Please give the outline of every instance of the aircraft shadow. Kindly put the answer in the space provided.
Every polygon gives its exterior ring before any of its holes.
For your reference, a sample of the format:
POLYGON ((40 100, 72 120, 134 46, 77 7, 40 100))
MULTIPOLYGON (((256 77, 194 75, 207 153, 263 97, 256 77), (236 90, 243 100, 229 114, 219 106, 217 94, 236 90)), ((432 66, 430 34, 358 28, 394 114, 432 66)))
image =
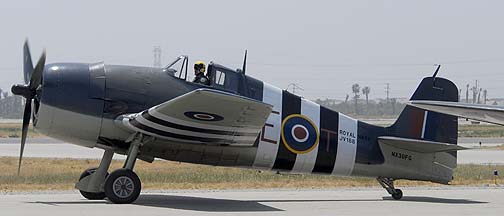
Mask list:
MULTIPOLYGON (((295 203, 318 202, 371 202, 382 201, 382 199, 331 199, 290 199, 254 200, 244 200, 222 199, 187 196, 182 196, 158 194, 143 194, 132 204, 134 205, 175 209, 208 212, 261 212, 284 211, 284 210, 269 206, 261 203, 295 203)), ((99 200, 95 201, 89 200, 82 200, 78 201, 58 201, 46 202, 39 201, 30 203, 44 204, 53 206, 66 205, 105 204, 116 205, 104 200, 99 200)))
POLYGON ((140 196, 137 201, 132 204, 136 205, 156 207, 176 209, 210 212, 257 212, 280 211, 285 211, 283 210, 262 204, 257 201, 249 201, 226 199, 208 198, 185 196, 164 195, 146 194, 140 196))
MULTIPOLYGON (((207 198, 186 196, 163 195, 145 194, 140 196, 132 205, 146 206, 162 208, 166 208, 184 210, 189 210, 207 212, 260 212, 283 211, 284 210, 272 207, 259 203, 259 201, 249 201, 226 199, 207 198)), ((81 200, 77 201, 53 201, 51 202, 45 201, 27 202, 30 203, 44 204, 53 206, 66 205, 83 205, 90 204, 94 205, 98 204, 111 205, 117 205, 105 200, 81 200)))
MULTIPOLYGON (((383 201, 406 202, 444 203, 445 204, 482 204, 487 202, 478 201, 463 199, 450 199, 430 197, 412 196, 405 196, 399 201, 394 200, 390 197, 383 197, 383 199, 305 199, 301 200, 295 199, 252 200, 242 200, 224 199, 184 196, 157 194, 142 194, 133 205, 134 205, 173 209, 199 211, 206 212, 263 212, 284 211, 284 210, 269 206, 261 203, 296 203, 319 202, 374 202, 383 201)), ((95 201, 85 200, 81 200, 81 201, 31 202, 32 203, 44 204, 56 206, 61 205, 84 204, 105 204, 116 205, 104 200, 95 201)))
MULTIPOLYGON (((433 197, 413 196, 405 196, 398 202, 419 202, 432 203, 453 204, 482 204, 487 203, 489 202, 471 200, 465 199, 453 199, 439 198, 433 197)), ((386 200, 397 201, 390 197, 383 197, 383 200, 386 200)))

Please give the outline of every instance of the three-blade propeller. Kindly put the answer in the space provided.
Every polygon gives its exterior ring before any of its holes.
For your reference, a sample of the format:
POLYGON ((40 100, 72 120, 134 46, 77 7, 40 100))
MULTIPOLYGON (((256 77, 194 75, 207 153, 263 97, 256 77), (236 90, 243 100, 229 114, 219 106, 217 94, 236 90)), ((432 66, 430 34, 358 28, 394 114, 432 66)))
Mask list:
POLYGON ((37 90, 42 82, 42 77, 44 69, 46 56, 45 49, 43 52, 34 69, 33 66, 29 47, 27 40, 24 45, 23 56, 24 78, 25 84, 17 84, 12 86, 11 90, 13 94, 23 96, 26 100, 25 107, 23 117, 21 143, 20 153, 18 167, 18 175, 20 174, 21 164, 25 146, 27 134, 32 113, 32 102, 37 94, 37 90))

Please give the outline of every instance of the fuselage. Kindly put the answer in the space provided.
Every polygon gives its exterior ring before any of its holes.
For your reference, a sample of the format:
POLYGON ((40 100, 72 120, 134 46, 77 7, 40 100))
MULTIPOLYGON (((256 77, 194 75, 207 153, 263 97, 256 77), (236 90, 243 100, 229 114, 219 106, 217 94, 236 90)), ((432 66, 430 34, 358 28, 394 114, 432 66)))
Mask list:
POLYGON ((273 105, 273 110, 256 140, 248 145, 209 145, 193 143, 191 139, 186 142, 161 136, 153 142, 142 146, 140 155, 168 160, 210 165, 252 168, 295 173, 314 173, 345 176, 353 175, 362 176, 384 176, 409 179, 430 180, 434 178, 430 173, 422 174, 421 170, 411 170, 412 165, 397 166, 387 162, 406 158, 395 157, 391 150, 385 150, 378 142, 377 137, 391 134, 394 127, 385 128, 364 123, 259 80, 219 65, 212 65, 214 71, 225 73, 225 78, 231 80, 220 84, 213 82, 209 87, 180 79, 160 68, 109 65, 98 64, 51 64, 46 66, 39 105, 36 109, 35 128, 48 136, 86 147, 95 147, 110 146, 116 148, 119 153, 123 153, 128 147, 126 140, 131 134, 117 118, 124 114, 138 113, 196 89, 209 88, 228 92, 273 105))

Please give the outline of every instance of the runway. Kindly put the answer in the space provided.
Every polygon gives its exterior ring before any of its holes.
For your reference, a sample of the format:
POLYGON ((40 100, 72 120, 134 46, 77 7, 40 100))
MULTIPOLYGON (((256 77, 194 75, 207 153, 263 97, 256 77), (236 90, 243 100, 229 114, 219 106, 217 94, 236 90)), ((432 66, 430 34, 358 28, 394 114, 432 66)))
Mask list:
MULTIPOLYGON (((28 138, 27 141, 24 153, 24 157, 47 158, 63 158, 86 159, 101 159, 103 153, 103 149, 94 148, 90 148, 78 146, 73 144, 65 143, 61 141, 49 138, 28 138)), ((14 157, 18 157, 19 155, 20 142, 19 138, 0 138, 0 156, 14 157)), ((115 154, 113 159, 125 159, 126 157, 122 155, 115 154)))
POLYGON ((384 190, 379 188, 318 190, 262 190, 236 191, 195 191, 151 192, 143 193, 135 204, 121 205, 112 204, 106 201, 91 201, 83 199, 80 195, 74 192, 67 192, 52 194, 9 194, 0 196, 0 207, 2 215, 38 215, 45 214, 54 216, 81 215, 85 216, 94 215, 119 215, 123 216, 134 215, 222 215, 298 215, 302 216, 311 215, 406 215, 410 216, 441 215, 502 215, 504 211, 504 188, 473 188, 453 187, 431 188, 414 188, 402 188, 405 194, 402 200, 398 201, 392 200, 384 190))
MULTIPOLYGON (((66 158, 89 159, 101 159, 103 152, 103 150, 95 148, 92 149, 78 146, 49 138, 33 138, 27 140, 24 157, 55 158, 66 158)), ((504 164, 504 151, 500 150, 482 149, 471 150, 459 151, 458 156, 458 164, 504 164)), ((461 138, 459 144, 459 145, 470 148, 478 148, 480 140, 483 147, 489 147, 504 144, 504 139, 500 138, 461 138)), ((19 138, 2 138, 0 141, 0 156, 19 157, 19 138)), ((114 159, 123 159, 126 157, 122 155, 115 155, 114 159)))

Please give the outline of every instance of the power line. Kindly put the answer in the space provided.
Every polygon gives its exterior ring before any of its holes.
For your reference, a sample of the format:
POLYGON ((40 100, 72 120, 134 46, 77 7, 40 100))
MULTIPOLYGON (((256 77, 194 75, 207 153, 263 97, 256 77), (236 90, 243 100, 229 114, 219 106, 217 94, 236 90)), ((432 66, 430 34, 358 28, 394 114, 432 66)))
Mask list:
MULTIPOLYGON (((402 67, 423 66, 432 66, 433 63, 422 62, 404 63, 377 63, 373 64, 365 63, 336 64, 314 64, 292 63, 275 63, 255 62, 253 61, 248 63, 250 65, 264 66, 273 67, 283 67, 281 68, 290 67, 301 67, 324 68, 341 68, 364 67, 402 67)), ((448 65, 467 64, 490 63, 504 63, 504 59, 468 59, 466 60, 456 60, 440 61, 439 64, 448 65)))

